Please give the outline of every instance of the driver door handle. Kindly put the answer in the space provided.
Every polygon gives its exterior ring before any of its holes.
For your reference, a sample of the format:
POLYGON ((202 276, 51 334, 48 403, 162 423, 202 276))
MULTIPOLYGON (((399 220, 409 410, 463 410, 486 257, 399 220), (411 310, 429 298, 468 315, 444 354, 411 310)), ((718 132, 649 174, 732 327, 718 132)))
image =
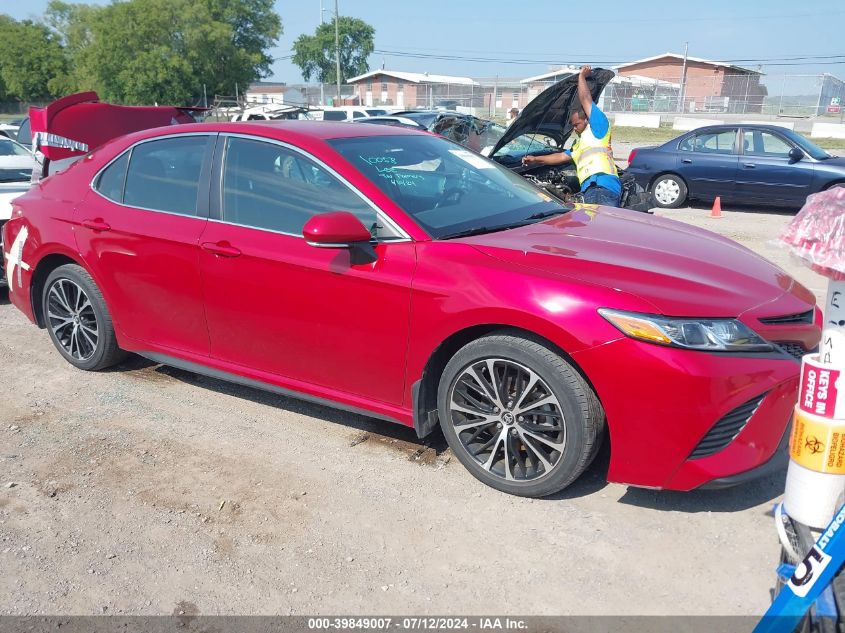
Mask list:
POLYGON ((756 168, 756 164, 752 163, 744 163, 743 166, 750 169, 756 168))
POLYGON ((111 229, 110 225, 99 218, 95 219, 90 219, 82 220, 81 225, 86 228, 96 231, 108 231, 111 229))
POLYGON ((215 243, 213 242, 205 242, 201 244, 203 249, 218 256, 225 257, 237 257, 241 255, 241 251, 225 241, 215 243))
POLYGON ((682 159, 681 163, 691 164, 692 162, 692 160, 690 159, 682 159))

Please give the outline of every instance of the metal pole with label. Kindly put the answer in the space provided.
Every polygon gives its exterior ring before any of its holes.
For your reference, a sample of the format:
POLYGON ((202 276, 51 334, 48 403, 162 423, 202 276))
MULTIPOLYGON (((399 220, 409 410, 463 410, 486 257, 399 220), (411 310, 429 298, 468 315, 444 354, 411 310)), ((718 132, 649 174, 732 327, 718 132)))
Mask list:
POLYGON ((790 445, 790 458, 784 498, 784 509, 791 518, 813 528, 820 528, 828 522, 837 508, 845 501, 845 401, 845 381, 841 380, 845 372, 845 281, 831 279, 823 311, 824 321, 819 354, 804 356, 802 363, 799 397, 795 410, 790 445))

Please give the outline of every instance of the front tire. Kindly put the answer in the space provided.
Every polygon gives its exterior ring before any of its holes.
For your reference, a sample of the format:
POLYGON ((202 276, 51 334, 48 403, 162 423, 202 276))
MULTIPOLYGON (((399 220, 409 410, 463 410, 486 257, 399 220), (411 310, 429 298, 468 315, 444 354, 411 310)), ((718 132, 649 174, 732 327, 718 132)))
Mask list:
POLYGON ((686 185, 682 178, 674 174, 666 174, 656 179, 652 185, 651 190, 658 208, 678 208, 686 201, 688 194, 688 190, 686 185))
POLYGON ((502 332, 478 339, 461 348, 447 365, 441 377, 438 393, 438 411, 444 436, 458 459, 477 479, 503 492, 526 497, 542 497, 558 492, 573 482, 593 460, 599 448, 605 424, 603 409, 589 385, 567 361, 540 342, 502 332))
POLYGON ((118 363, 125 357, 126 353, 118 347, 110 314, 99 288, 86 270, 75 264, 68 264, 59 267, 50 273, 44 285, 42 304, 44 319, 50 337, 60 354, 70 363, 80 369, 91 371, 100 370, 118 363))

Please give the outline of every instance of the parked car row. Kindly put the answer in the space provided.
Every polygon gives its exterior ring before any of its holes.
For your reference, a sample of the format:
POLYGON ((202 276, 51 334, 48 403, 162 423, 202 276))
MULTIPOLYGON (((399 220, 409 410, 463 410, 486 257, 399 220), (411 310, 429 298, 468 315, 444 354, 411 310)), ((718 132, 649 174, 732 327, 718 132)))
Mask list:
POLYGON ((15 200, 13 217, 3 226, 11 302, 48 334, 60 355, 80 370, 100 370, 118 363, 127 352, 198 373, 348 409, 413 427, 421 438, 439 427, 459 460, 479 481, 520 496, 548 496, 576 480, 610 436, 610 481, 677 490, 736 483, 781 467, 801 357, 820 341, 819 313, 812 293, 780 269, 723 237, 669 220, 619 209, 566 206, 519 175, 519 156, 527 151, 556 151, 566 139, 571 93, 552 92, 555 120, 517 121, 495 144, 490 159, 426 131, 391 126, 302 121, 192 124, 183 109, 110 106, 76 95, 31 113, 46 165, 66 165, 15 200))

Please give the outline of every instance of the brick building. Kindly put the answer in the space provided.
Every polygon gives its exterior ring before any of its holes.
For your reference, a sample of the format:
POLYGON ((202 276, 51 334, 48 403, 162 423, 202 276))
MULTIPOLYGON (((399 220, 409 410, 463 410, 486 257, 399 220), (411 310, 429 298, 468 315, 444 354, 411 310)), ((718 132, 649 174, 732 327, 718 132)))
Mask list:
POLYGON ((472 78, 378 69, 352 78, 347 81, 355 90, 361 104, 367 106, 385 105, 406 108, 445 106, 451 108, 458 106, 480 106, 483 98, 478 84, 472 78))
POLYGON ((762 72, 734 65, 693 57, 687 57, 686 69, 684 73, 684 56, 676 53, 663 54, 619 65, 614 68, 620 76, 636 75, 664 81, 680 85, 684 103, 683 111, 699 111, 753 113, 761 113, 764 98, 767 94, 766 87, 760 84, 762 72))

